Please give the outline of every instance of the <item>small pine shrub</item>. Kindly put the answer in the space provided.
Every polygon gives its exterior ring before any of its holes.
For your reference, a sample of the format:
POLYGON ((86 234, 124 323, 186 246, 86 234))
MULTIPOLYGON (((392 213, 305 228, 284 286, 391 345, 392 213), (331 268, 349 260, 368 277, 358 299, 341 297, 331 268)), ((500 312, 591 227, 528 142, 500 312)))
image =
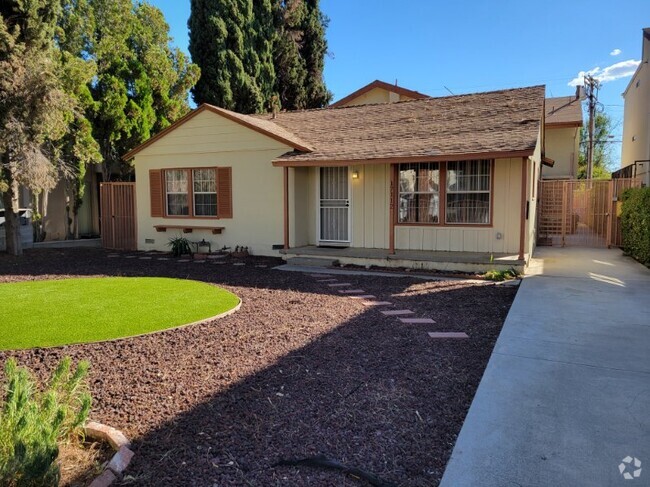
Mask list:
POLYGON ((515 279, 519 275, 515 269, 510 269, 508 270, 503 270, 501 271, 497 270, 493 270, 486 272, 483 276, 486 280, 495 281, 501 282, 502 281, 515 279))
POLYGON ((650 187, 643 188, 634 188, 626 190, 622 196, 622 201, 621 228, 624 251, 643 264, 650 266, 650 187))
POLYGON ((68 356, 60 362, 42 391, 37 388, 37 382, 31 373, 25 367, 19 367, 14 359, 9 359, 5 364, 5 378, 4 397, 0 399, 0 485, 8 487, 41 487, 58 485, 60 474, 57 461, 60 443, 73 441, 81 437, 81 429, 87 419, 91 406, 91 399, 85 379, 89 368, 88 362, 82 360, 75 369, 71 369, 71 360, 68 356))

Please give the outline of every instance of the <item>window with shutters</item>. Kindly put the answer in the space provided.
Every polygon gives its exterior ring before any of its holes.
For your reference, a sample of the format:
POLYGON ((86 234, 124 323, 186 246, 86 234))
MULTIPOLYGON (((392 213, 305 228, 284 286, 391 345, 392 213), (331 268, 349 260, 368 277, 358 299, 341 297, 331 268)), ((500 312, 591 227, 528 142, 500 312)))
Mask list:
POLYGON ((152 216, 195 218, 232 218, 232 211, 231 168, 212 167, 208 168, 174 169, 154 170, 150 171, 150 189, 152 216), (164 209, 164 215, 160 209, 161 205, 164 209))

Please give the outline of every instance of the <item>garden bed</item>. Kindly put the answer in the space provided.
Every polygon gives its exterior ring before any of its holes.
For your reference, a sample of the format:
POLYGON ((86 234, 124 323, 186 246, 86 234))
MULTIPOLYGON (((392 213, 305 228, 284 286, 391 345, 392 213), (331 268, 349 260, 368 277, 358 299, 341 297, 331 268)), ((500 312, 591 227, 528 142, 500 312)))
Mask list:
POLYGON ((0 352, 0 360, 12 356, 43 375, 64 355, 91 360, 90 384, 94 399, 92 418, 121 429, 131 440, 136 454, 126 480, 139 485, 360 485, 359 481, 338 472, 309 467, 273 467, 280 460, 323 454, 346 465, 361 468, 398 485, 434 485, 438 483, 516 290, 487 283, 423 280, 374 276, 345 276, 345 281, 395 305, 395 309, 412 309, 418 317, 431 317, 436 324, 404 324, 334 290, 310 275, 270 270, 280 259, 249 258, 237 263, 143 259, 136 252, 108 258, 108 252, 93 249, 28 251, 23 259, 0 255, 0 282, 87 276, 153 276, 186 278, 217 284, 241 297, 244 304, 237 313, 213 322, 120 341, 14 352, 0 352), (462 340, 439 340, 428 338, 427 331, 465 331, 471 338, 462 340))

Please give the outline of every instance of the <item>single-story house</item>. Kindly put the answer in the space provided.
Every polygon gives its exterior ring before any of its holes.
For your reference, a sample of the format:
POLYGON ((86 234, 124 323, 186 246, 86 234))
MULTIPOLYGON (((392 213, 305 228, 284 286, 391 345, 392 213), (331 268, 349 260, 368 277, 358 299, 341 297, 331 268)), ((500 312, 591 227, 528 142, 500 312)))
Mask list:
POLYGON ((137 246, 140 250, 168 250, 168 238, 182 232, 190 239, 211 241, 213 248, 247 246, 255 255, 307 255, 366 265, 403 266, 468 270, 475 264, 524 267, 535 246, 536 191, 544 152, 544 86, 436 98, 424 97, 406 101, 338 107, 260 115, 244 115, 205 104, 124 156, 126 160, 133 160, 136 174, 137 246))

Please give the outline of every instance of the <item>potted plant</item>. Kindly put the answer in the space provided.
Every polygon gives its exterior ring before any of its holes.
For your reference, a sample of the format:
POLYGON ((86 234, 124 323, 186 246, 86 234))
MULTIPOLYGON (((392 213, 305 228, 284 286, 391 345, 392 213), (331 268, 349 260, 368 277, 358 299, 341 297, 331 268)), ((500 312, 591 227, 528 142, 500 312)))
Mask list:
POLYGON ((180 257, 187 254, 191 257, 193 254, 190 241, 186 238, 180 235, 169 238, 168 246, 170 247, 172 256, 175 257, 180 257))

